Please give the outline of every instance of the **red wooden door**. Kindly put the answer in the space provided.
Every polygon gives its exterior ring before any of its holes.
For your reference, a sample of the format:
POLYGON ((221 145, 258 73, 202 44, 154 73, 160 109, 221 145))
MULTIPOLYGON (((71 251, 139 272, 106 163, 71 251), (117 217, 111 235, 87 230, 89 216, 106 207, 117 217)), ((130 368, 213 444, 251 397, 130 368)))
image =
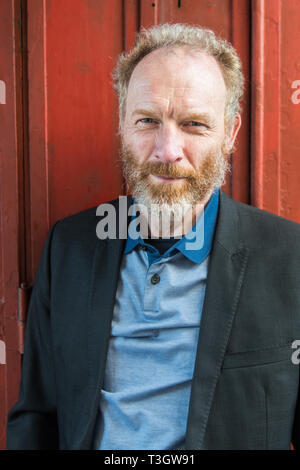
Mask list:
POLYGON ((32 285, 45 237, 51 225, 58 219, 116 197, 124 192, 119 151, 117 99, 112 89, 111 74, 118 54, 132 46, 135 33, 139 28, 165 22, 186 22, 211 28, 219 35, 233 43, 241 57, 246 78, 246 85, 241 128, 236 151, 232 157, 232 173, 224 188, 234 199, 261 207, 300 222, 299 197, 299 160, 300 134, 297 130, 300 107, 292 99, 293 85, 300 77, 299 57, 297 51, 297 34, 300 17, 299 0, 144 0, 3 0, 0 4, 0 165, 1 175, 0 214, 0 374, 0 448, 5 447, 5 429, 6 413, 17 399, 22 349, 24 290, 20 289, 22 284, 32 285))

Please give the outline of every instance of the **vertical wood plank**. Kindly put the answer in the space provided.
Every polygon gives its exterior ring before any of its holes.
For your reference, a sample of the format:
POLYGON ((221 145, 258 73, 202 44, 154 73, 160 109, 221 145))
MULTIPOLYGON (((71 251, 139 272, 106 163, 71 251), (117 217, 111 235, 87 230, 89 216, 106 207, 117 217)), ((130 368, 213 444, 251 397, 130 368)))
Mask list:
POLYGON ((10 0, 5 2, 0 2, 0 78, 5 84, 5 102, 0 105, 0 165, 1 175, 0 198, 0 248, 1 252, 0 261, 0 339, 5 342, 6 354, 6 364, 0 364, 0 448, 5 448, 5 433, 7 412, 17 399, 20 374, 21 359, 19 351, 19 345, 17 321, 18 306, 17 299, 18 286, 26 272, 25 259, 24 195, 25 197, 24 169, 26 138, 25 98, 26 90, 26 73, 24 69, 26 49, 24 28, 25 24, 24 14, 25 0, 10 0))
POLYGON ((234 199, 244 203, 250 203, 250 112, 251 108, 250 103, 251 88, 250 65, 250 54, 251 30, 250 26, 251 10, 251 5, 249 0, 232 0, 232 36, 231 41, 237 52, 242 62, 245 84, 244 98, 242 104, 242 123, 237 140, 236 149, 233 155, 232 164, 231 195, 234 199))
POLYGON ((280 161, 281 157, 280 146, 280 91, 281 83, 280 65, 281 17, 281 0, 274 0, 270 2, 263 0, 254 0, 253 5, 252 79, 253 86, 252 91, 252 154, 251 158, 252 166, 251 203, 255 206, 280 215, 280 161))
POLYGON ((124 0, 123 8, 124 22, 124 42, 123 49, 128 52, 132 47, 134 43, 136 34, 139 30, 140 26, 140 4, 138 0, 124 0))

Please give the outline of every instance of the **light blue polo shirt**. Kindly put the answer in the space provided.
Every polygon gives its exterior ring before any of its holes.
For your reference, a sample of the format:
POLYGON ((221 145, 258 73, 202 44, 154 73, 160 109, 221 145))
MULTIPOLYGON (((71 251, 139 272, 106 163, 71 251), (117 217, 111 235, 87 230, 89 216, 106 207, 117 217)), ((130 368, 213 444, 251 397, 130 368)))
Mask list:
POLYGON ((188 249, 186 244, 191 242, 191 232, 177 241, 162 256, 156 249, 141 238, 135 239, 128 237, 122 259, 114 309, 103 387, 101 391, 98 416, 94 434, 93 449, 118 450, 157 450, 182 449, 184 445, 191 387, 203 304, 204 300, 210 252, 213 242, 219 202, 219 190, 215 190, 202 214, 192 229, 193 233, 204 223, 203 246, 196 250, 188 249))

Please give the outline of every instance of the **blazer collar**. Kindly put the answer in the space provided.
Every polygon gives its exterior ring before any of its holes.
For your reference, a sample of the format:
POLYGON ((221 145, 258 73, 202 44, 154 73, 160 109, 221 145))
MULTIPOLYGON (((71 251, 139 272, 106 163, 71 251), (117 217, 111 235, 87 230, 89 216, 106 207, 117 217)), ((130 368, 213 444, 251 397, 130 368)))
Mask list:
POLYGON ((219 379, 225 354, 237 308, 245 274, 248 256, 248 249, 241 237, 238 204, 230 199, 225 193, 221 191, 220 208, 213 247, 210 260, 205 297, 200 328, 191 392, 185 445, 185 449, 205 449, 205 434, 217 384, 219 379))

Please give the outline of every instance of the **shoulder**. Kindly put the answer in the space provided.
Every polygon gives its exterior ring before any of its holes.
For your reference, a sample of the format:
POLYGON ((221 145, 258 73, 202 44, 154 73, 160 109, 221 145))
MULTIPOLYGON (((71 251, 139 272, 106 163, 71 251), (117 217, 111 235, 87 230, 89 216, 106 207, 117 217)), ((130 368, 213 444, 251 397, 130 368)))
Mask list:
POLYGON ((237 211, 238 215, 239 226, 242 238, 247 240, 247 244, 251 245, 259 243, 260 246, 273 246, 277 245, 285 249, 294 251, 297 246, 300 250, 300 224, 269 212, 246 204, 235 201, 233 201, 237 211))
MULTIPOLYGON (((115 211, 117 219, 118 215, 120 197, 115 199, 108 201, 79 212, 73 214, 57 221, 53 226, 51 230, 53 231, 53 236, 56 242, 74 242, 87 243, 96 242, 97 238, 96 233, 96 228, 101 217, 105 216, 105 212, 110 205, 115 211)), ((122 196, 123 200, 125 199, 127 208, 130 201, 130 196, 122 196)))

